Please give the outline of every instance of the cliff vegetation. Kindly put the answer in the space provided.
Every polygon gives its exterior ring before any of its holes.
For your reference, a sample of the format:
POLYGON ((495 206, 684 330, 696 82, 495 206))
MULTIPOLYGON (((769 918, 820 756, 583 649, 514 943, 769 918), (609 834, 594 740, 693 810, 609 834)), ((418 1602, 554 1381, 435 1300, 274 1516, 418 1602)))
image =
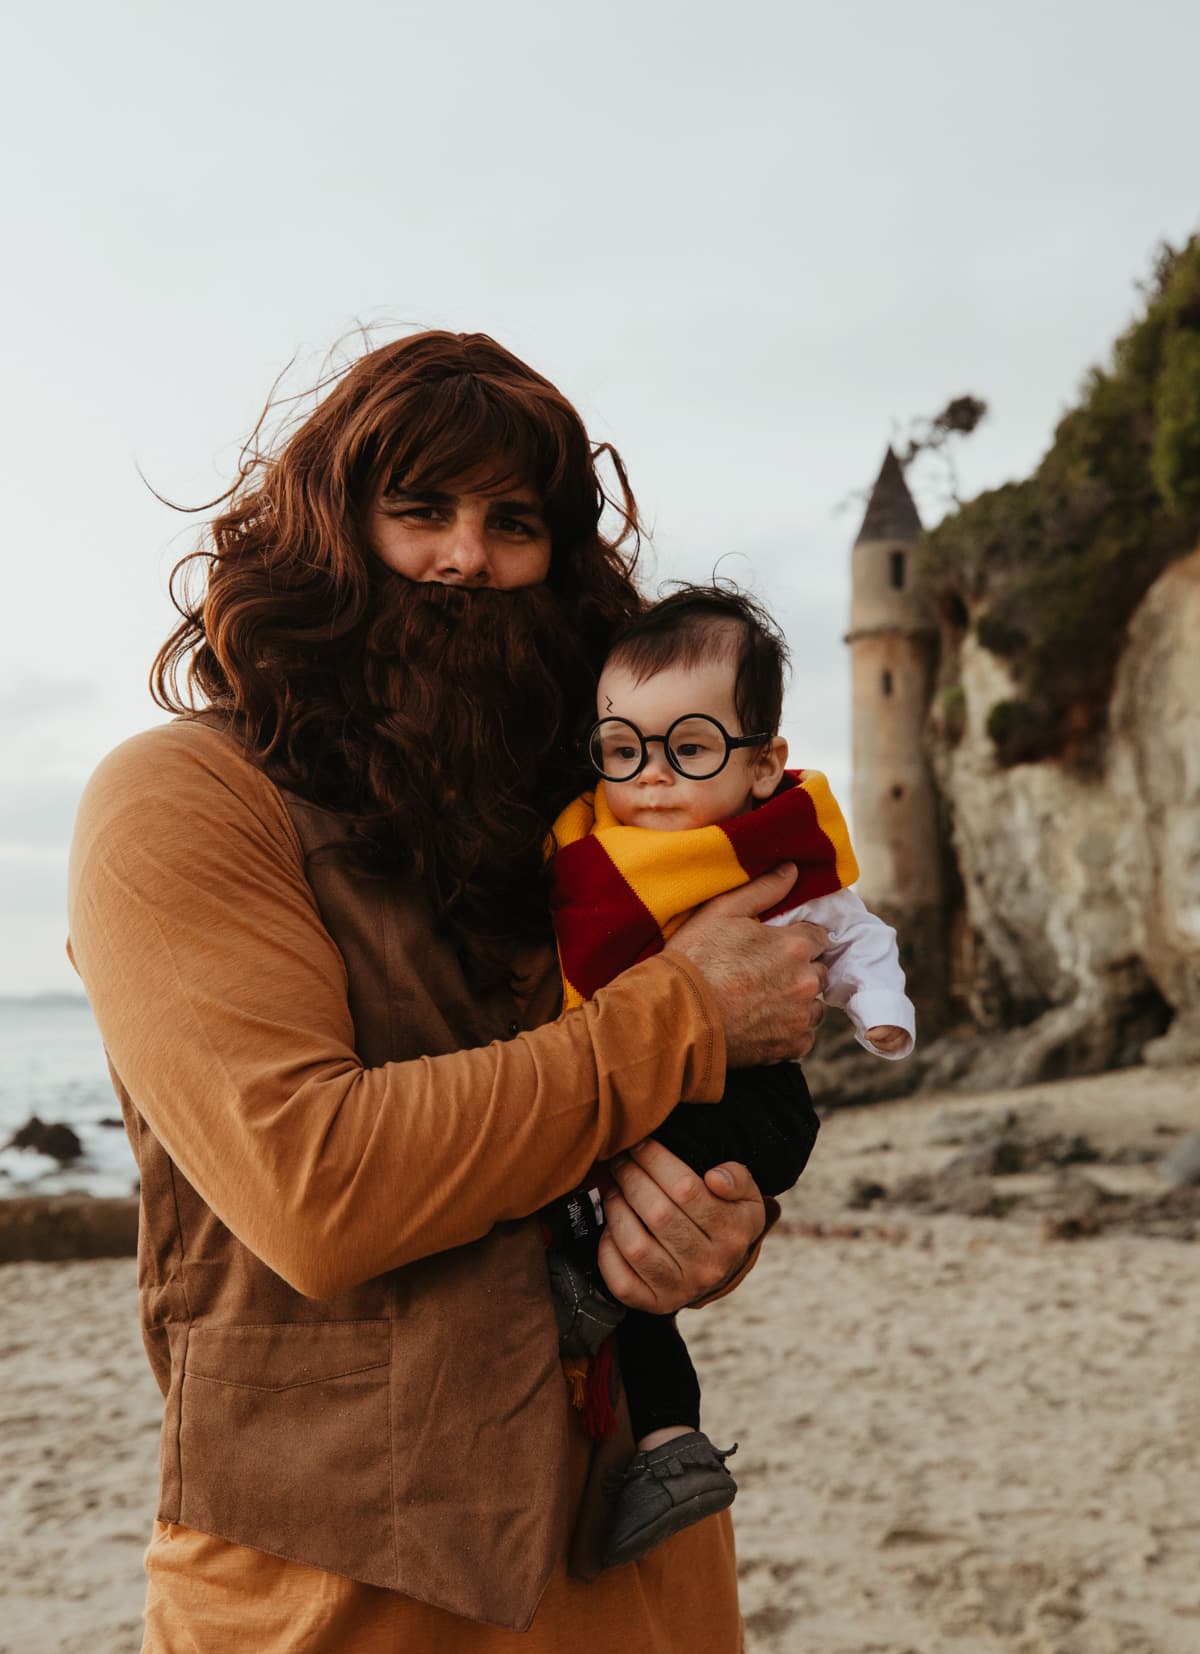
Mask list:
POLYGON ((991 707, 986 726, 1002 765, 1054 757, 1084 768, 1096 758, 1124 630, 1135 608, 1169 562, 1193 549, 1200 538, 1200 238, 1199 234, 1179 249, 1163 245, 1145 291, 1145 312, 1116 343, 1110 365, 1092 371, 1033 476, 986 493, 956 511, 926 537, 920 554, 921 579, 943 622, 941 691, 948 704, 954 701, 957 651, 968 627, 980 645, 1006 661, 1016 692, 991 707))

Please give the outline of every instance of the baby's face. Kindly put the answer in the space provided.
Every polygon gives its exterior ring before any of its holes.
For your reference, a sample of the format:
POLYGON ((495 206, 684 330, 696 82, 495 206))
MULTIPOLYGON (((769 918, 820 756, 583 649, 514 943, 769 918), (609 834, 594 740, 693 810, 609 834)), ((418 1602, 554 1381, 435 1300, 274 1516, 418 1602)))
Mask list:
MULTIPOLYGON (((740 748, 731 750, 724 769, 705 780, 692 780, 679 775, 667 761, 661 740, 649 743, 647 765, 631 781, 605 781, 606 796, 615 817, 620 824, 663 830, 678 830, 712 825, 745 812, 755 799, 768 798, 775 789, 786 760, 786 743, 775 737, 764 749, 740 748)), ((731 737, 752 732, 741 729, 735 705, 736 662, 719 656, 698 666, 672 666, 640 682, 619 662, 604 667, 597 693, 597 717, 626 719, 646 736, 663 736, 673 722, 688 715, 703 714, 718 721, 731 737)))

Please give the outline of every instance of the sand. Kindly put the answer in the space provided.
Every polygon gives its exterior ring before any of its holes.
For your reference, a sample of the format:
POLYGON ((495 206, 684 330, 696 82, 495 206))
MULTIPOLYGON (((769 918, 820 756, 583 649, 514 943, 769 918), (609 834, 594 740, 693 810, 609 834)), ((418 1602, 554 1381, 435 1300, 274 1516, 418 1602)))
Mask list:
MULTIPOLYGON (((845 1204, 855 1178, 887 1184, 942 1164, 956 1150, 934 1141, 960 1115, 966 1131, 1009 1108, 1037 1131, 1085 1131, 1106 1156, 1126 1161, 1200 1127, 1200 1070, 1128 1072, 983 1098, 921 1099, 837 1114, 826 1122, 816 1157, 755 1273, 732 1298, 683 1322, 704 1379, 706 1423, 716 1440, 739 1439, 737 1522, 749 1654, 1196 1654, 1200 1647, 1200 1245, 1118 1230, 1071 1242, 1047 1238, 1037 1200, 999 1220, 845 1204)), ((140 1563, 153 1505, 158 1399, 136 1333, 132 1262, 13 1263, 0 1270, 0 1485, 5 1543, 0 1579, 0 1651, 24 1654, 131 1654, 139 1647, 140 1563)), ((1153 1167, 1125 1163, 1084 1170, 1118 1191, 1155 1190, 1153 1167)), ((1033 1197, 1036 1177, 998 1180, 1033 1197)))

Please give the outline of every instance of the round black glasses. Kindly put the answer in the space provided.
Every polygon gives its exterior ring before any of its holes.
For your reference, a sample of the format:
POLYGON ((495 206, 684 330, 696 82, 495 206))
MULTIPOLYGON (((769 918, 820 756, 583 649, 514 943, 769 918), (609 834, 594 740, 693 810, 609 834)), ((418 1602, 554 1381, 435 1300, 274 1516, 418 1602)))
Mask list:
POLYGON ((763 745, 771 739, 769 734, 730 736, 718 720, 703 714, 687 714, 675 720, 664 734, 644 735, 632 722, 616 717, 602 718, 592 728, 587 744, 592 767, 608 782, 632 781, 645 767, 649 758, 648 743, 660 742, 670 767, 685 780, 711 779, 724 769, 733 749, 763 745))

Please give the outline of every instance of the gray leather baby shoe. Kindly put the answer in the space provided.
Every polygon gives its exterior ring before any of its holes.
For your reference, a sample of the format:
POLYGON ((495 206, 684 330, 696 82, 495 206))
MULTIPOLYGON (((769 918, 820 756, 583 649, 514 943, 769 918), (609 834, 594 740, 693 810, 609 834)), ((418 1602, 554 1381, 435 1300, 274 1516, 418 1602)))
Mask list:
POLYGON ((718 1450, 702 1432, 690 1432, 648 1451, 635 1454, 622 1474, 604 1555, 605 1567, 615 1567, 634 1561, 664 1540, 712 1514, 730 1506, 738 1488, 724 1461, 736 1451, 736 1444, 728 1450, 718 1450))
POLYGON ((625 1308, 597 1289, 586 1274, 561 1253, 550 1251, 547 1255, 552 1297, 559 1331, 560 1349, 567 1356, 593 1355, 625 1316, 625 1308))

